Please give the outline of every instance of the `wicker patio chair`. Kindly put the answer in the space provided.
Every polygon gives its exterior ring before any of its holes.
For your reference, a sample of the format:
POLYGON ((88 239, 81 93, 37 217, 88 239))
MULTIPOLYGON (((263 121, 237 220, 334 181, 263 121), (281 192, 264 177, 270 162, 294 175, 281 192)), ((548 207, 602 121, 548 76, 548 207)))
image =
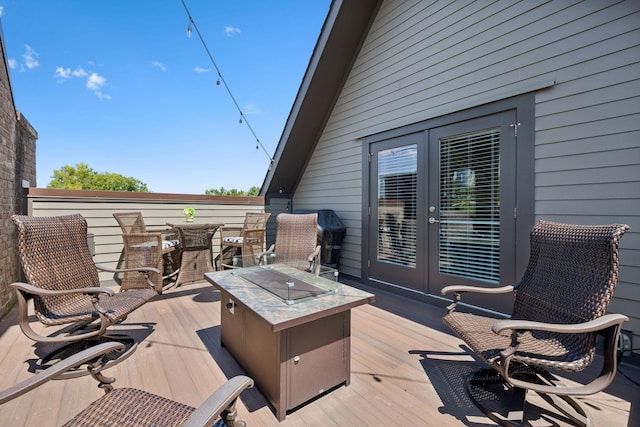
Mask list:
MULTIPOLYGON (((126 269, 143 266, 151 266, 161 271, 163 274, 150 273, 150 278, 156 285, 156 291, 161 293, 163 289, 178 272, 178 240, 172 235, 166 231, 153 231, 146 229, 142 212, 121 212, 112 214, 121 227, 123 242, 123 264, 126 269)), ((143 289, 147 286, 143 277, 134 272, 116 273, 115 278, 120 284, 123 289, 143 289)))
POLYGON ((212 426, 216 420, 223 420, 227 427, 244 426, 244 421, 236 420, 237 412, 235 406, 241 392, 253 386, 253 380, 245 376, 237 376, 230 379, 220 387, 197 409, 154 394, 137 389, 129 388, 114 389, 111 385, 116 379, 103 376, 101 372, 104 368, 105 355, 122 349, 122 343, 103 343, 71 356, 48 369, 0 393, 0 404, 16 398, 51 380, 63 377, 64 373, 83 364, 88 364, 88 373, 100 383, 97 387, 105 389, 105 394, 64 424, 64 426, 135 426, 139 427, 186 426, 212 426))
POLYGON ((279 213, 276 218, 276 238, 275 242, 264 255, 275 254, 278 263, 285 263, 299 269, 316 274, 320 273, 320 254, 321 246, 317 244, 317 213, 301 214, 295 214, 279 213))
POLYGON ((255 256, 264 251, 264 241, 266 229, 266 224, 271 214, 269 213, 264 213, 246 212, 243 227, 238 227, 222 226, 220 229, 220 248, 219 257, 221 270, 227 268, 233 267, 233 258, 236 256, 244 256, 243 261, 248 262, 255 256))
POLYGON ((54 217, 34 217, 15 215, 11 217, 18 229, 19 256, 27 283, 20 282, 12 283, 17 294, 20 328, 27 337, 39 343, 67 344, 42 358, 41 368, 47 368, 48 362, 66 354, 78 351, 78 346, 92 345, 97 341, 108 339, 122 340, 128 344, 127 352, 114 358, 114 363, 125 358, 135 349, 135 341, 128 336, 108 333, 107 328, 126 319, 127 315, 157 295, 154 284, 149 278, 149 273, 158 272, 155 268, 137 268, 132 271, 144 277, 147 289, 136 289, 117 293, 112 289, 100 286, 98 270, 113 272, 117 270, 94 264, 87 241, 87 222, 80 214, 54 217), (54 332, 46 336, 34 330, 30 324, 28 299, 32 298, 35 317, 45 326, 56 327, 54 332))
POLYGON ((442 288, 443 295, 452 292, 456 295, 443 320, 491 369, 478 371, 467 385, 467 391, 474 402, 493 420, 503 425, 511 425, 515 422, 523 422, 526 390, 536 391, 577 425, 593 425, 588 412, 574 397, 594 394, 606 388, 613 379, 617 367, 616 350, 621 324, 629 318, 620 314, 605 314, 617 283, 619 266, 618 253, 619 240, 629 227, 625 225, 573 225, 541 221, 534 226, 530 236, 530 256, 527 268, 519 283, 496 288, 479 288, 471 286, 455 285, 442 288), (515 292, 513 313, 510 319, 499 319, 454 311, 464 292, 480 292, 488 294, 515 292), (587 385, 564 386, 550 371, 573 372, 581 371, 591 364, 596 353, 596 338, 600 335, 604 336, 604 362, 600 374, 587 385), (507 406, 515 400, 517 406, 507 406), (516 416, 514 421, 509 414, 516 416))

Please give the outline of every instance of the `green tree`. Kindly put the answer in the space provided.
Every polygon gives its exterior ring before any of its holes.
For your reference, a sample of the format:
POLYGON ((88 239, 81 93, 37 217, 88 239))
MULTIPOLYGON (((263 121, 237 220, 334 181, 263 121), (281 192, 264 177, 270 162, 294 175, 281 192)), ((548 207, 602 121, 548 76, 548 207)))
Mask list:
POLYGON ((66 165, 59 169, 53 171, 52 179, 46 188, 62 189, 93 190, 120 191, 135 192, 148 192, 147 185, 139 180, 132 177, 126 177, 120 174, 107 172, 103 173, 96 172, 85 163, 79 163, 74 166, 70 166, 66 165))
POLYGON ((205 190, 205 194, 208 195, 231 196, 256 196, 259 194, 260 188, 256 186, 252 186, 249 190, 244 191, 246 190, 230 189, 228 190, 221 186, 220 189, 211 189, 205 190))

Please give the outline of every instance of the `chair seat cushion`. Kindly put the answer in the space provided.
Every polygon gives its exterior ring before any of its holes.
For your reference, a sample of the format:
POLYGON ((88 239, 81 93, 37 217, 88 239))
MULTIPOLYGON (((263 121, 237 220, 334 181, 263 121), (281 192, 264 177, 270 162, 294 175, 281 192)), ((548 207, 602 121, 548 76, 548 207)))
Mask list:
POLYGON ((165 249, 177 246, 179 243, 179 241, 177 240, 162 240, 162 248, 165 249))
POLYGON ((222 240, 226 243, 236 243, 240 244, 243 243, 243 237, 239 236, 235 236, 233 237, 226 237, 222 240))
POLYGON ((129 388, 118 388, 106 394, 91 404, 80 413, 67 422, 64 426, 137 426, 141 427, 150 426, 177 426, 182 425, 195 409, 191 407, 141 390, 129 388))
MULTIPOLYGON (((584 341, 588 334, 562 334, 540 331, 527 331, 521 335, 518 350, 514 356, 513 361, 543 368, 572 372, 582 370, 591 363, 594 354, 592 350, 584 351, 585 345, 584 341)), ((443 320, 474 352, 482 357, 487 364, 493 365, 497 363, 501 351, 509 347, 511 343, 511 331, 504 331, 500 334, 495 334, 491 329, 493 325, 498 319, 454 311, 444 316, 443 320)))
MULTIPOLYGON (((47 309, 45 300, 45 307, 38 307, 37 316, 42 323, 48 325, 60 325, 75 322, 87 321, 98 317, 91 302, 90 297, 85 295, 79 295, 71 299, 68 299, 65 305, 53 311, 47 309)), ((138 308, 158 294, 153 288, 147 289, 133 289, 123 292, 118 292, 111 296, 104 294, 101 295, 99 301, 100 306, 108 312, 116 319, 123 320, 129 313, 138 308)))

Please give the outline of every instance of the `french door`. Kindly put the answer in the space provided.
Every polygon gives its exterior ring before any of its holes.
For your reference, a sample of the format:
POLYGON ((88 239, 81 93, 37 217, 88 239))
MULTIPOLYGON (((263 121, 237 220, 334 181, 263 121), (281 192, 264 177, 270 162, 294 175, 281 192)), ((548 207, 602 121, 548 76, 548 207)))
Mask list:
MULTIPOLYGON (((446 125, 370 144, 370 156, 369 279, 429 294, 439 295, 442 288, 452 283, 491 286, 513 282, 515 278, 515 183, 516 167, 515 109, 446 125)), ((507 311, 510 302, 486 301, 477 298, 471 302, 488 303, 494 310, 507 311)))

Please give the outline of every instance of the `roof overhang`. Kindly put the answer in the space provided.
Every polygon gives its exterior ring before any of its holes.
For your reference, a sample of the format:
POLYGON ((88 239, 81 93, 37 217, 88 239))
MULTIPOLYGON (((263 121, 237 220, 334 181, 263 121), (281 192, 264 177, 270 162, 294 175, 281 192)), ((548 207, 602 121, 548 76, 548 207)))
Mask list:
POLYGON ((274 155, 274 163, 268 171, 261 189, 261 195, 289 197, 293 195, 308 161, 330 115, 379 7, 381 0, 334 0, 330 8, 280 139, 274 155))

